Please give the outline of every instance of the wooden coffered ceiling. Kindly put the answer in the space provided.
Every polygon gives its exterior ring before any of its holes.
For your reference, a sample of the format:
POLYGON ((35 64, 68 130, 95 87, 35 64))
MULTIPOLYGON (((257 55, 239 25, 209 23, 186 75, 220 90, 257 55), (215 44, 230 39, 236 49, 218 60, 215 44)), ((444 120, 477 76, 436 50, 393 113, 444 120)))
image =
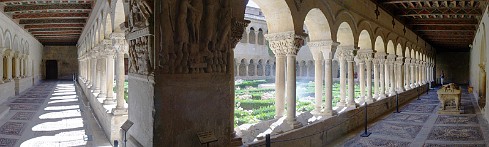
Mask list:
POLYGON ((4 13, 8 15, 22 27, 32 34, 35 37, 44 45, 75 45, 77 42, 88 19, 92 9, 94 0, 0 0, 0 6, 4 5, 4 13))
POLYGON ((479 22, 482 17, 483 12, 488 3, 487 0, 371 0, 376 4, 388 12, 405 25, 433 46, 440 52, 449 51, 469 51, 469 46, 474 38, 479 22))

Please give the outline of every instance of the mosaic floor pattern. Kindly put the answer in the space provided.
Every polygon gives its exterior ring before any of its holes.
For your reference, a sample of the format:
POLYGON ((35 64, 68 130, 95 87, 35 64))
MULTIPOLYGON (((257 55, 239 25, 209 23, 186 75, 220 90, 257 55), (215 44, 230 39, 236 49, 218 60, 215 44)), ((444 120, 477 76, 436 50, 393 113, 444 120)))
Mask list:
POLYGON ((86 146, 88 142, 83 139, 86 135, 84 121, 80 108, 74 85, 72 81, 57 81, 55 82, 45 82, 35 86, 8 101, 6 105, 10 105, 10 110, 8 114, 0 120, 0 147, 14 147, 23 146, 27 147, 44 146, 48 147, 67 146, 86 146))
POLYGON ((427 147, 484 147, 489 144, 489 138, 484 136, 489 135, 489 128, 481 125, 487 125, 487 123, 481 121, 482 115, 477 106, 474 106, 475 99, 472 94, 468 94, 464 88, 461 101, 463 114, 457 115, 439 115, 437 112, 440 105, 435 91, 439 89, 432 89, 428 94, 424 93, 420 98, 422 100, 416 100, 416 98, 400 109, 401 113, 393 113, 377 120, 369 127, 368 131, 373 134, 368 137, 359 137, 363 132, 357 134, 353 134, 341 140, 341 145, 347 147, 369 147, 373 146, 392 147, 404 146, 427 147))

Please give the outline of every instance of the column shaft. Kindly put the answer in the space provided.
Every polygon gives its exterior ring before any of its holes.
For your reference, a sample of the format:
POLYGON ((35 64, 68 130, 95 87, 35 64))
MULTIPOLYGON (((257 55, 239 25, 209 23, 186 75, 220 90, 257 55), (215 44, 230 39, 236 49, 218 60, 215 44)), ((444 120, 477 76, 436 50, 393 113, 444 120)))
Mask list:
POLYGON ((366 81, 367 89, 366 94, 367 92, 366 100, 368 103, 372 103, 373 102, 372 91, 372 62, 369 58, 369 60, 366 60, 366 81))
POLYGON ((120 51, 118 51, 117 54, 116 64, 115 68, 116 74, 116 96, 117 102, 116 109, 120 109, 124 108, 125 100, 125 92, 124 94, 125 89, 124 86, 125 82, 125 78, 124 59, 124 52, 120 51))
POLYGON ((354 94, 354 85, 355 87, 354 78, 354 71, 353 60, 347 61, 348 63, 348 97, 347 106, 350 107, 356 107, 356 104, 354 100, 355 99, 354 94))
POLYGON ((347 72, 346 65, 347 63, 346 59, 341 59, 339 60, 340 68, 340 102, 337 103, 337 106, 346 106, 346 80, 347 72))
POLYGON ((322 75, 323 77, 322 70, 323 72, 322 63, 321 65, 322 61, 323 60, 317 59, 315 61, 315 111, 318 115, 321 111, 322 105, 322 96, 323 80, 322 75))
POLYGON ((379 97, 380 93, 379 92, 379 66, 378 61, 377 63, 376 59, 374 59, 374 96, 375 98, 379 97))
POLYGON ((106 73, 106 95, 107 95, 105 100, 104 103, 105 104, 113 104, 115 103, 113 95, 114 92, 113 91, 114 85, 113 87, 114 79, 114 55, 113 53, 109 53, 109 55, 107 55, 106 62, 107 62, 106 73))
POLYGON ((275 81, 276 88, 275 99, 276 118, 282 117, 284 112, 285 98, 285 56, 283 55, 276 55, 276 68, 275 72, 276 76, 275 81))
POLYGON ((296 70, 296 56, 294 55, 287 55, 287 80, 286 89, 287 87, 286 93, 287 91, 287 121, 291 124, 295 124, 296 118, 296 70))
POLYGON ((325 58, 325 78, 325 103, 324 114, 327 115, 331 116, 333 115, 332 102, 333 97, 332 96, 332 87, 333 83, 332 76, 332 62, 331 58, 327 58, 326 60, 325 58))

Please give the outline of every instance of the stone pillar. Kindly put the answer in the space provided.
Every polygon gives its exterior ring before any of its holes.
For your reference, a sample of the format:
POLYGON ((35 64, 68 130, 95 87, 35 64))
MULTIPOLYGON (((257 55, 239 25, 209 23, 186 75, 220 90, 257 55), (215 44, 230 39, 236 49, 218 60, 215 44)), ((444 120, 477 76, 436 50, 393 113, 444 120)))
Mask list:
POLYGON ((93 60, 92 77, 92 89, 91 89, 93 93, 99 93, 100 90, 99 87, 98 81, 100 81, 99 78, 100 77, 98 73, 99 67, 97 66, 99 62, 98 59, 97 55, 94 55, 99 53, 94 53, 96 54, 92 55, 93 60))
POLYGON ((14 55, 14 60, 15 64, 14 62, 15 66, 14 73, 14 78, 16 79, 20 79, 20 56, 21 56, 19 52, 16 52, 14 55))
POLYGON ((13 80, 12 73, 13 72, 12 69, 12 61, 13 53, 11 51, 7 51, 5 54, 5 57, 7 61, 7 72, 6 81, 11 81, 13 80))
POLYGON ((247 77, 249 77, 248 71, 249 73, 249 67, 250 63, 249 59, 245 59, 244 61, 246 62, 244 62, 245 66, 245 71, 246 71, 244 76, 247 77))
POLYGON ((285 109, 285 52, 279 49, 275 49, 274 52, 276 59, 276 67, 275 76, 276 74, 275 83, 276 89, 275 93, 276 97, 275 101, 276 111, 276 118, 282 117, 285 109))
POLYGON ((127 44, 125 40, 125 34, 123 33, 113 33, 111 34, 112 44, 115 50, 116 56, 115 64, 116 64, 115 68, 116 80, 116 99, 117 103, 116 108, 112 110, 112 113, 116 115, 120 115, 127 114, 127 107, 126 109, 124 105, 125 103, 125 98, 124 100, 125 94, 124 92, 125 90, 124 86, 125 82, 125 77, 124 58, 124 54, 126 49, 127 51, 127 44))
POLYGON ((353 56, 354 58, 353 51, 353 47, 349 46, 350 47, 343 47, 337 50, 335 54, 336 58, 337 58, 340 65, 340 102, 336 105, 338 106, 342 106, 351 107, 351 106, 355 107, 354 97, 354 94, 351 94, 350 91, 348 92, 349 96, 348 101, 346 99, 346 95, 347 93, 346 88, 347 82, 346 84, 347 68, 346 66, 348 65, 348 80, 349 87, 354 87, 353 78, 353 56))
POLYGON ((365 72, 364 74, 365 68, 365 60, 361 58, 359 58, 359 53, 358 53, 355 59, 355 61, 357 64, 359 69, 358 72, 359 78, 358 78, 360 89, 360 95, 359 97, 361 102, 363 103, 365 100, 365 72))
POLYGON ((266 64, 264 58, 261 63, 262 69, 262 77, 265 78, 266 78, 266 64))
POLYGON ((311 112, 316 115, 320 115, 321 114, 322 106, 322 98, 323 80, 323 75, 322 71, 323 71, 322 63, 324 62, 323 59, 324 59, 322 55, 322 47, 324 47, 325 46, 320 46, 320 42, 309 42, 308 45, 312 54, 314 60, 315 70, 315 77, 314 81, 315 85, 315 105, 314 110, 311 112))
POLYGON ((374 66, 373 69, 374 67, 374 93, 373 97, 376 98, 380 97, 379 96, 379 73, 380 75, 379 70, 379 63, 378 59, 373 58, 372 62, 374 66))
POLYGON ((258 70, 257 66, 258 68, 258 60, 256 59, 252 60, 255 62, 253 63, 254 65, 253 69, 254 67, 254 77, 258 77, 257 73, 259 72, 257 72, 258 70))
POLYGON ((359 69, 360 79, 359 77, 361 96, 362 102, 365 101, 368 103, 372 103, 373 102, 372 95, 372 57, 373 51, 370 49, 360 49, 357 54, 357 56, 356 60, 358 60, 359 65, 359 69), (366 68, 366 74, 365 72, 364 74, 365 70, 363 63, 365 64, 366 68), (366 91, 365 88, 365 81, 366 83, 366 91))
MULTIPOLYGON (((114 62, 115 54, 113 50, 111 49, 107 54, 106 63, 107 67, 106 68, 106 98, 103 103, 108 105, 111 104, 115 104, 113 93, 115 92, 113 91, 114 85, 113 87, 114 79, 114 62)), ((112 46, 112 44, 109 45, 112 46)))
MULTIPOLYGON (((325 105, 323 113, 323 115, 328 116, 332 116, 336 114, 332 107, 332 99, 333 101, 332 90, 333 81, 332 72, 332 66, 333 51, 335 51, 340 43, 336 42, 332 42, 331 44, 331 48, 324 47, 322 51, 325 62, 325 74, 324 78, 325 82, 325 105)), ((328 41, 324 42, 322 43, 326 45, 330 42, 328 41)))
POLYGON ((405 79, 405 83, 404 86, 405 90, 409 90, 411 89, 410 82, 410 60, 412 60, 408 57, 407 57, 404 62, 404 67, 405 71, 404 75, 405 79))
POLYGON ((379 99, 384 98, 386 97, 385 88, 386 88, 385 81, 386 81, 385 76, 385 71, 384 73, 385 67, 384 69, 386 58, 385 60, 386 53, 384 52, 378 52, 375 54, 375 58, 377 59, 379 66, 379 80, 380 86, 378 96, 379 99))
POLYGON ((0 84, 4 83, 3 78, 4 80, 5 75, 4 77, 3 64, 4 60, 3 60, 4 58, 3 49, 0 49, 0 84))
POLYGON ((354 91, 355 84, 354 81, 354 63, 353 56, 347 58, 348 66, 348 94, 347 107, 351 107, 355 108, 356 107, 354 91))
POLYGON ((237 74, 235 75, 238 77, 240 77, 240 67, 241 63, 239 62, 237 62, 236 65, 237 66, 236 71, 237 74))
POLYGON ((422 69, 421 65, 421 61, 419 59, 417 62, 417 75, 418 79, 417 77, 418 86, 421 86, 422 84, 422 80, 421 79, 422 75, 421 71, 422 73, 421 67, 422 69))
POLYGON ((93 62, 90 56, 86 55, 86 66, 85 68, 87 77, 86 80, 87 88, 91 88, 92 82, 92 70, 91 72, 93 65, 92 67, 93 63, 93 62))
POLYGON ((98 80, 99 90, 100 88, 97 98, 101 98, 105 99, 106 97, 106 83, 107 79, 106 74, 106 57, 105 53, 101 53, 99 59, 99 67, 100 69, 98 70, 99 82, 98 80))
MULTIPOLYGON (((293 32, 281 32, 283 33, 268 34, 265 36, 270 43, 270 46, 276 55, 285 54, 287 59, 287 82, 286 86, 287 90, 286 89, 287 97, 287 112, 286 119, 287 123, 294 128, 298 128, 302 125, 296 120, 296 56, 300 48, 303 46, 306 35, 298 35, 293 32)), ((277 68, 279 67, 278 64, 279 60, 277 57, 277 68)), ((280 72, 278 68, 276 73, 280 72)), ((277 82, 280 79, 276 79, 277 82)))
POLYGON ((395 89, 395 75, 394 73, 395 69, 394 64, 396 57, 397 56, 393 54, 389 54, 387 57, 386 66, 386 84, 387 90, 389 94, 389 96, 392 96, 396 94, 395 89))
POLYGON ((404 63, 403 58, 405 57, 397 57, 396 60, 395 64, 396 66, 396 74, 394 75, 398 76, 396 78, 396 91, 399 93, 404 92, 405 89, 404 88, 403 65, 403 61, 404 63))
POLYGON ((411 69, 411 88, 413 88, 417 87, 416 78, 417 80, 416 71, 416 65, 415 61, 416 63, 415 59, 411 59, 411 65, 410 63, 411 69))

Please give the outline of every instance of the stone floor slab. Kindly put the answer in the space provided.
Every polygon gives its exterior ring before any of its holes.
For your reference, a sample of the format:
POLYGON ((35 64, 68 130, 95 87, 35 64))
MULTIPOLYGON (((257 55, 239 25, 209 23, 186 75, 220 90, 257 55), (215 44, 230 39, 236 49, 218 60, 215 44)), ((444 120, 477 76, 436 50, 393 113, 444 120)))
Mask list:
POLYGON ((15 135, 20 136, 22 133, 26 124, 27 123, 21 122, 8 122, 6 123, 0 127, 0 134, 9 135, 15 135))
POLYGON ((428 137, 428 140, 433 140, 452 141, 476 141, 483 140, 482 132, 481 131, 479 126, 435 126, 431 132, 428 137))

